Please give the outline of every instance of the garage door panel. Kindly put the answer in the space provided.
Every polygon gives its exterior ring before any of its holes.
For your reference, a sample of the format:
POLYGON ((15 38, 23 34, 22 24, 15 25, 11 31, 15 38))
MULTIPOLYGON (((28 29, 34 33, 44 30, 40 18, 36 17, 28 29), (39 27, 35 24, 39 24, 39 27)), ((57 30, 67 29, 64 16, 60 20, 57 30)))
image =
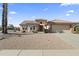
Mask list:
POLYGON ((57 31, 62 30, 60 31, 65 30, 69 30, 70 26, 68 25, 52 25, 52 31, 57 31))

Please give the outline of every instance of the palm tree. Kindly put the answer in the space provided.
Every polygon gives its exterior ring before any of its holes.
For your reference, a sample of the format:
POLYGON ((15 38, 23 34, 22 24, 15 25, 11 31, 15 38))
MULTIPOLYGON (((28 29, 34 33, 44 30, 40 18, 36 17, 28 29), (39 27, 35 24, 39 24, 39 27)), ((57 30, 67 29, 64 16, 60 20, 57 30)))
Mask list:
POLYGON ((2 18, 2 33, 7 34, 7 3, 3 3, 3 7, 2 18))

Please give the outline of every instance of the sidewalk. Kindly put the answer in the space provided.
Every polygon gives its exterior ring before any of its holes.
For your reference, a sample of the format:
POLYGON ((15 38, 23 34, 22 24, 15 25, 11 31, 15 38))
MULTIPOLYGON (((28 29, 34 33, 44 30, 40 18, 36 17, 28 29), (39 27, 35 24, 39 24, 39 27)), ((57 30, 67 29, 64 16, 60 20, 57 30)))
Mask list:
POLYGON ((0 56, 79 56, 79 49, 69 49, 67 50, 0 50, 0 56))

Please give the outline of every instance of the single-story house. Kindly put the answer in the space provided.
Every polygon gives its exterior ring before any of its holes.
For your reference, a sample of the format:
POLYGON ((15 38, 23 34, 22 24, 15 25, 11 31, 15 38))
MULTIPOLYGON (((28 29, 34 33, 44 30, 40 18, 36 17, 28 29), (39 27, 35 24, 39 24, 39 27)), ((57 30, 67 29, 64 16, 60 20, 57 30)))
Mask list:
POLYGON ((21 28, 20 27, 21 31, 25 30, 26 32, 37 31, 42 31, 42 33, 44 29, 44 25, 46 25, 46 23, 49 27, 49 32, 57 32, 64 31, 72 29, 74 24, 79 24, 79 22, 73 22, 64 20, 60 20, 56 19, 57 20, 48 21, 45 19, 35 19, 35 21, 29 20, 24 21, 20 24, 21 28))

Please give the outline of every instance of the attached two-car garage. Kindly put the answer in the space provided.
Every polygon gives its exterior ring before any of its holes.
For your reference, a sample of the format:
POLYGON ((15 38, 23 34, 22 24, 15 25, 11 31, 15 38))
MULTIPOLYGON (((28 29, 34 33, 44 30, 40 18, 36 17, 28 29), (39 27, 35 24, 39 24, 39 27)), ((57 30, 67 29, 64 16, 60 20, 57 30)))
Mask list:
POLYGON ((64 25, 60 24, 56 25, 57 24, 53 24, 52 27, 52 32, 63 32, 65 30, 70 30, 70 25, 68 25, 62 24, 64 25))

